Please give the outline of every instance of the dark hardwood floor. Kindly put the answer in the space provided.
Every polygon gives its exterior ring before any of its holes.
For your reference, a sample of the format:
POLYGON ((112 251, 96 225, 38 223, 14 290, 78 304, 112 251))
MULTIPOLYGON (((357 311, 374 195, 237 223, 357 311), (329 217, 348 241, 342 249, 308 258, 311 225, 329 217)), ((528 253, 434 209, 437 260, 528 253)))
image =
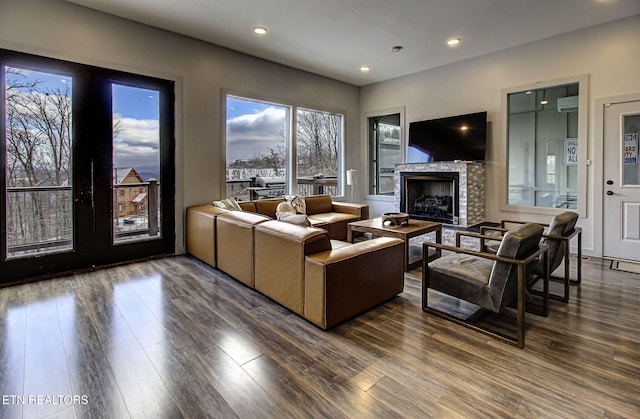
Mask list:
POLYGON ((141 418, 218 417, 267 418, 278 417, 383 418, 400 417, 548 417, 591 418, 640 418, 640 275, 610 270, 608 262, 597 259, 584 260, 583 285, 571 287, 571 303, 550 302, 550 317, 527 316, 526 347, 521 350, 423 312, 420 307, 420 270, 407 273, 405 292, 393 300, 326 333, 245 286, 188 256, 179 256, 0 289, 0 418, 74 417, 141 418))

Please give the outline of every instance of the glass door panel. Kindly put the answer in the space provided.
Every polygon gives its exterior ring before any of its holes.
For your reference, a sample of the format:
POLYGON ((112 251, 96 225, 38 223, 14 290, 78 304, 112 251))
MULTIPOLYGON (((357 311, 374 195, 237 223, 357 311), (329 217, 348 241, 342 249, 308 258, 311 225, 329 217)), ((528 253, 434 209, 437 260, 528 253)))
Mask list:
POLYGON ((74 250, 74 221, 72 167, 73 163, 72 142, 72 77, 10 66, 3 66, 4 88, 5 160, 5 219, 6 239, 5 258, 9 259, 74 250))
POLYGON ((369 193, 373 195, 393 195, 394 191, 394 180, 395 164, 402 162, 401 141, 401 113, 389 114, 389 115, 368 117, 369 133, 370 159, 370 177, 369 181, 370 189, 369 193))
POLYGON ((621 166, 623 167, 623 186, 634 187, 640 186, 640 164, 638 160, 638 152, 640 125, 640 114, 632 114, 622 115, 623 142, 624 140, 621 166))
POLYGON ((159 192, 160 178, 160 122, 159 91, 155 90, 116 84, 112 84, 113 130, 113 166, 112 203, 113 244, 135 241, 154 239, 161 236, 161 197, 159 192))

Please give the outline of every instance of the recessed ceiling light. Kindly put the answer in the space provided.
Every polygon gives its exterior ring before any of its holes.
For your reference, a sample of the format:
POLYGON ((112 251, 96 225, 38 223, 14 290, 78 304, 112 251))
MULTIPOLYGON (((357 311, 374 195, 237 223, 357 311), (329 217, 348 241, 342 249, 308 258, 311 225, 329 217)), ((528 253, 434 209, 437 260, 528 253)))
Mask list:
POLYGON ((541 100, 540 104, 543 105, 544 105, 548 104, 548 100, 544 99, 542 100, 541 100))
POLYGON ((262 26, 257 26, 253 28, 254 33, 258 35, 266 35, 268 31, 268 30, 266 27, 262 26))
POLYGON ((367 65, 364 65, 360 67, 360 71, 364 73, 366 73, 370 71, 371 69, 371 67, 367 65))
POLYGON ((450 38, 447 42, 448 45, 451 46, 455 46, 460 44, 462 40, 460 37, 453 37, 455 38, 450 38))
POLYGON ((391 48, 391 52, 400 52, 403 48, 402 46, 398 45, 396 46, 394 46, 391 48))

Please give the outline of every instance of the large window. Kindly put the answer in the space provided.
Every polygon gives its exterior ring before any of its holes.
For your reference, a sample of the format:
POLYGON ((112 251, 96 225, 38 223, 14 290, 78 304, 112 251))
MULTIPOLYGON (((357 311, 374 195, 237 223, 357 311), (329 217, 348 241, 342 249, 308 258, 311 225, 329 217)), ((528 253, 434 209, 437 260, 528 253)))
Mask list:
POLYGON ((562 83, 551 83, 541 86, 514 89, 506 93, 507 120, 508 180, 507 205, 554 208, 579 209, 581 188, 580 162, 584 160, 585 143, 583 137, 586 114, 580 99, 586 89, 580 79, 570 79, 562 83))
POLYGON ((244 200, 278 197, 287 194, 309 195, 324 194, 335 196, 342 194, 343 115, 228 95, 226 101, 227 120, 226 137, 226 192, 228 197, 244 200))

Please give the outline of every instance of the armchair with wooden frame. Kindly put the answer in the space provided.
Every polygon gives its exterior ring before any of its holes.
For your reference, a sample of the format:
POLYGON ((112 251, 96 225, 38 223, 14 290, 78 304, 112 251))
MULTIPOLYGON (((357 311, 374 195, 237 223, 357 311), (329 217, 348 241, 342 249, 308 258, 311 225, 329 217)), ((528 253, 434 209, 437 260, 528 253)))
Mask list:
MULTIPOLYGON (((496 254, 468 249, 460 248, 460 236, 468 236, 478 238, 482 240, 490 237, 477 233, 456 232, 456 247, 435 243, 425 242, 423 246, 424 254, 428 254, 429 247, 450 252, 430 263, 426 257, 423 262, 422 289, 422 310, 434 314, 520 348, 524 347, 526 299, 526 281, 530 274, 533 262, 541 258, 543 266, 544 291, 548 291, 548 262, 547 255, 548 245, 540 243, 544 227, 535 224, 527 224, 506 232, 504 236, 490 238, 501 242, 496 254), (473 316, 462 318, 430 306, 429 301, 429 288, 481 307, 473 316), (516 336, 482 326, 475 321, 480 311, 501 312, 515 303, 516 313, 516 336)), ((542 308, 538 314, 548 316, 548 295, 543 292, 542 299, 542 308)))
MULTIPOLYGON (((563 278, 550 276, 550 279, 563 282, 563 295, 550 294, 549 298, 565 302, 569 301, 570 289, 569 284, 580 284, 581 280, 582 266, 581 262, 582 258, 582 231, 580 227, 576 227, 578 217, 577 213, 570 211, 566 211, 555 215, 550 224, 536 223, 542 226, 547 230, 543 235, 543 239, 545 244, 549 245, 549 271, 551 275, 560 265, 564 260, 564 274, 563 278), (570 241, 577 236, 577 280, 570 280, 570 241)), ((503 235, 508 230, 507 226, 512 225, 521 225, 527 222, 508 220, 501 220, 500 227, 482 226, 480 230, 481 234, 491 235, 493 231, 503 235)), ((532 272, 537 275, 533 277, 529 285, 532 287, 539 277, 542 270, 541 263, 539 262, 533 265, 532 272)), ((489 241, 483 242, 483 247, 485 251, 494 252, 497 248, 497 243, 489 241)))

